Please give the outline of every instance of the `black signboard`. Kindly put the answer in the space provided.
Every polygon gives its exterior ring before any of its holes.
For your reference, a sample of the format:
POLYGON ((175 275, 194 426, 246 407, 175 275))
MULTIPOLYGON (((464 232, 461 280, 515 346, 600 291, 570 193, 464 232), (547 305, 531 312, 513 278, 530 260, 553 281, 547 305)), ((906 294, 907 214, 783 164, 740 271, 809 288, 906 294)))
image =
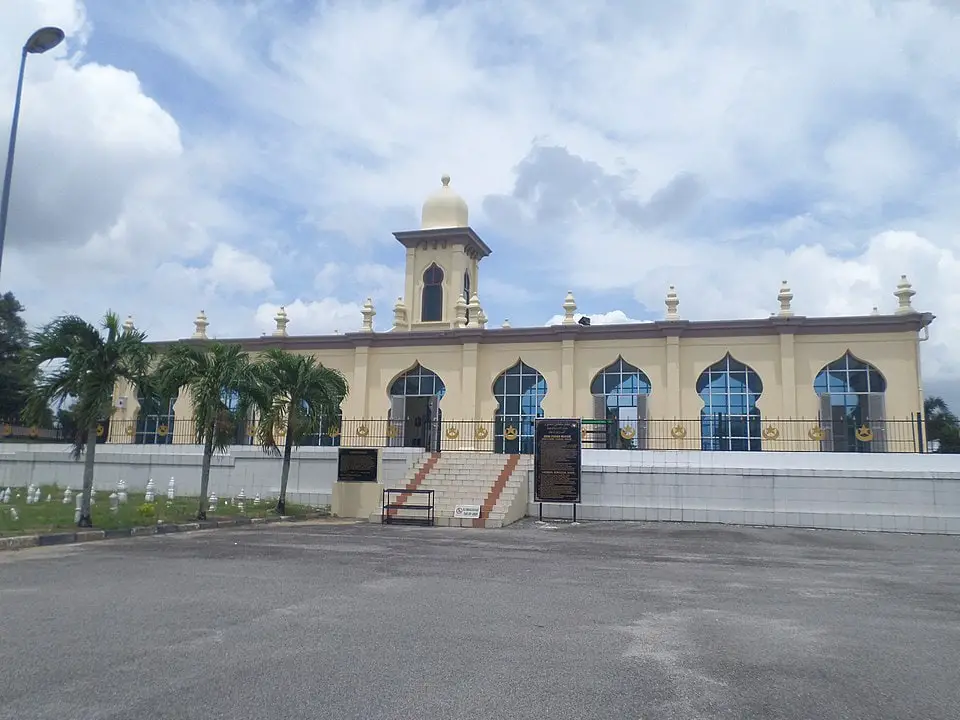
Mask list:
POLYGON ((534 486, 535 502, 546 503, 579 503, 581 491, 581 423, 579 419, 544 419, 535 420, 535 478, 534 486))
POLYGON ((340 447, 338 455, 338 482, 378 482, 378 448, 346 448, 340 447))

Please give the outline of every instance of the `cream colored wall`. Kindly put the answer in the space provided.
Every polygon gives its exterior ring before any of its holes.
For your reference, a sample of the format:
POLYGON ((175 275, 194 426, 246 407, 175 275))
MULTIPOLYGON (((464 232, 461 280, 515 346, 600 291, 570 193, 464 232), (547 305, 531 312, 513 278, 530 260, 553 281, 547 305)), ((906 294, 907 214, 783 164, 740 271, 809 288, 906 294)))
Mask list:
MULTIPOLYGON (((856 335, 845 338, 829 335, 781 335, 728 338, 694 338, 670 337, 614 341, 570 340, 547 343, 471 343, 441 346, 367 347, 323 352, 317 356, 324 364, 343 372, 351 389, 341 408, 346 420, 385 419, 390 408, 388 389, 394 380, 417 363, 439 375, 447 389, 440 405, 446 420, 492 420, 497 408, 492 386, 497 376, 520 360, 539 371, 548 383, 542 407, 547 417, 592 417, 594 402, 589 387, 596 374, 620 357, 644 371, 652 384, 648 407, 650 420, 689 420, 687 444, 699 445, 693 436, 703 403, 696 391, 696 381, 704 370, 728 354, 757 371, 764 387, 758 405, 766 422, 779 418, 817 420, 819 406, 812 382, 823 367, 849 352, 878 368, 887 381, 885 405, 887 419, 905 420, 922 407, 922 397, 918 382, 918 347, 914 332, 856 335)), ((132 389, 118 386, 115 396, 126 395, 126 408, 114 414, 120 420, 134 421, 139 407, 132 389)), ((175 407, 178 419, 192 416, 188 393, 182 392, 175 407)), ((111 428, 111 441, 125 442, 119 428, 111 428)))
POLYGON ((469 270, 471 279, 471 293, 479 292, 478 262, 467 256, 461 244, 438 242, 430 242, 427 249, 407 249, 405 280, 405 297, 404 302, 408 312, 408 321, 412 330, 434 330, 444 326, 449 327, 454 324, 457 298, 462 294, 464 272, 469 270), (434 262, 442 269, 444 275, 443 286, 444 296, 442 321, 421 323, 423 275, 427 268, 434 262))
POLYGON ((819 407, 813 387, 814 378, 824 366, 842 357, 848 349, 857 357, 875 366, 887 378, 886 417, 906 419, 918 410, 916 337, 910 332, 893 335, 860 335, 843 340, 832 336, 763 336, 740 338, 680 338, 673 353, 677 356, 677 384, 668 384, 670 343, 668 338, 625 341, 596 341, 514 344, 485 343, 468 348, 461 346, 370 349, 368 396, 377 400, 368 404, 366 418, 384 417, 390 404, 386 394, 389 382, 417 362, 440 375, 448 391, 441 405, 446 419, 492 419, 497 407, 492 385, 499 374, 521 360, 544 375, 548 389, 542 406, 547 416, 590 417, 594 411, 590 385, 597 373, 620 357, 644 371, 653 386, 648 403, 650 417, 656 419, 698 419, 703 405, 695 386, 704 369, 723 359, 727 353, 759 373, 764 388, 757 405, 765 418, 817 418, 819 407))

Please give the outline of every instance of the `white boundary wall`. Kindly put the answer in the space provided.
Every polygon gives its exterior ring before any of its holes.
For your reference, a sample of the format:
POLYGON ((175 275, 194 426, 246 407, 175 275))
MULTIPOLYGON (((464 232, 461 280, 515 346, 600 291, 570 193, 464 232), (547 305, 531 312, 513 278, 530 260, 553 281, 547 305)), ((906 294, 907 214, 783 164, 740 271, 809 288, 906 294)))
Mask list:
MULTIPOLYGON (((583 450, 582 502, 577 509, 578 520, 653 520, 764 525, 816 528, 960 534, 960 455, 915 454, 776 453, 583 450)), ((544 518, 571 519, 572 506, 543 504, 544 518)), ((540 507, 534 500, 533 476, 530 472, 528 514, 537 517, 540 507)))
MULTIPOLYGON (((101 444, 97 446, 95 462, 95 488, 99 490, 115 489, 118 481, 123 478, 131 490, 143 490, 152 477, 158 493, 165 495, 170 478, 174 476, 177 495, 199 495, 202 445, 177 445, 165 446, 101 444)), ((26 486, 32 483, 70 486, 75 491, 82 487, 83 459, 74 460, 67 445, 4 443, 0 445, 0 488, 26 486)), ((234 497, 242 488, 249 499, 259 493, 264 497, 278 495, 282 459, 252 446, 236 446, 221 454, 215 454, 211 465, 210 490, 222 497, 234 497)), ((330 504, 333 484, 337 475, 337 449, 326 447, 294 447, 288 489, 288 501, 315 505, 330 504)), ((381 450, 382 464, 381 481, 385 487, 402 486, 408 470, 423 454, 423 450, 412 448, 390 448, 381 450)))

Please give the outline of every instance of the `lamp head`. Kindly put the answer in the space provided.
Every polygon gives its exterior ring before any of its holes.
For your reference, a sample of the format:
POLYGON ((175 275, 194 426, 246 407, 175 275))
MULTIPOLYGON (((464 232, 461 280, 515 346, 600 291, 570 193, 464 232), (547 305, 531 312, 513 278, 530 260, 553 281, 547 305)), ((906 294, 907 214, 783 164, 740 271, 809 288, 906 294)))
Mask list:
POLYGON ((26 42, 24 48, 28 53, 39 54, 46 52, 54 48, 62 42, 64 38, 64 31, 57 27, 44 27, 35 31, 26 42))

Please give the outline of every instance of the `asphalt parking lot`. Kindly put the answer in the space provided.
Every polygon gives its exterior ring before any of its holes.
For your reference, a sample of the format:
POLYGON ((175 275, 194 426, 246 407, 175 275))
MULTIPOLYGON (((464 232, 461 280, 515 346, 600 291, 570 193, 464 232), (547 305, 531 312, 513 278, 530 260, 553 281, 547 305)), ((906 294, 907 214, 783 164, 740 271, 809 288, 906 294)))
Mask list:
POLYGON ((621 523, 545 526, 530 521, 495 531, 321 523, 198 532, 0 553, 0 719, 302 718, 571 718, 786 718, 955 719, 960 707, 960 538, 671 524, 621 523))

